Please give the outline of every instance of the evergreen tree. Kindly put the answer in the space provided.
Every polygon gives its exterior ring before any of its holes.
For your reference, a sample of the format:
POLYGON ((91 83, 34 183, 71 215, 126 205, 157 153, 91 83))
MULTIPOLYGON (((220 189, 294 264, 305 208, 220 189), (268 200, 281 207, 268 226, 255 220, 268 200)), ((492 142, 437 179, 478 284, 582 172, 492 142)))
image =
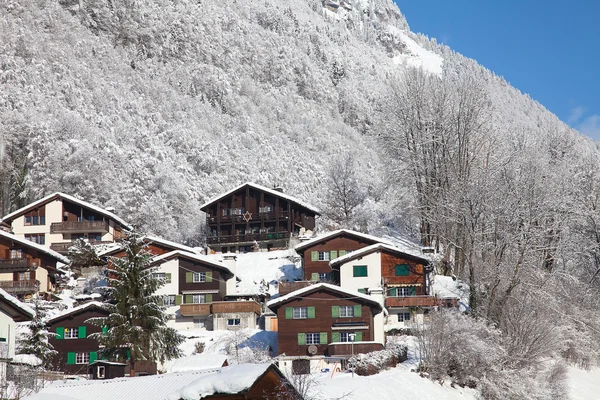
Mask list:
POLYGON ((49 368, 52 360, 58 353, 48 341, 48 337, 53 334, 48 332, 45 325, 46 311, 41 307, 39 299, 36 299, 34 306, 35 315, 29 326, 29 332, 20 339, 17 350, 18 354, 29 354, 34 355, 40 359, 44 368, 49 368))
POLYGON ((135 364, 139 361, 161 361, 182 356, 178 346, 185 339, 174 329, 166 326, 168 317, 162 304, 162 297, 155 294, 158 288, 165 284, 164 280, 152 276, 155 269, 149 266, 151 255, 147 250, 147 245, 141 239, 140 235, 133 232, 122 241, 122 248, 126 255, 121 258, 113 257, 110 261, 108 299, 106 307, 109 312, 108 317, 91 318, 88 322, 103 328, 103 332, 90 335, 90 337, 99 340, 102 350, 102 357, 118 360, 128 360, 131 370, 130 375, 135 376, 135 364))

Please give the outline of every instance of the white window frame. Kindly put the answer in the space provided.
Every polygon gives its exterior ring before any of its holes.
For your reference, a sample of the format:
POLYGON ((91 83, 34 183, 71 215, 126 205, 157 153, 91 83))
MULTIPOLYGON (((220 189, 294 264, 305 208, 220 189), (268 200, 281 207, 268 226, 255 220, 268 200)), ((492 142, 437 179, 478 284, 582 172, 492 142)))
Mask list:
POLYGON ((193 294, 192 297, 192 304, 205 304, 206 302, 206 296, 203 294, 193 294), (200 301, 201 300, 203 301, 200 301))
POLYGON ((97 366, 97 377, 100 379, 104 379, 105 377, 105 367, 103 366, 97 366))
POLYGON ((318 252, 318 261, 330 261, 330 253, 329 251, 326 251, 322 252, 318 252))
POLYGON ((305 341, 306 345, 319 345, 320 343, 320 333, 306 333, 305 336, 305 341))
POLYGON ((340 342, 351 342, 350 338, 350 334, 353 332, 340 332, 340 342))
POLYGON ((82 353, 76 353, 75 362, 75 364, 89 364, 90 356, 89 352, 84 352, 82 353))
POLYGON ((206 272, 193 272, 193 283, 201 283, 206 282, 206 272))
POLYGON ((339 306, 339 317, 347 317, 349 318, 354 317, 354 306, 349 306, 345 305, 347 306, 339 306))
POLYGON ((411 293, 410 287, 398 287, 397 289, 396 296, 399 297, 409 297, 411 296, 410 292, 411 293))
POLYGON ((306 307, 293 307, 293 319, 307 319, 308 317, 308 308, 306 307))
POLYGON ((78 328, 76 327, 72 327, 70 328, 65 328, 64 333, 64 339, 78 339, 78 328))
POLYGON ((230 326, 240 326, 241 324, 241 319, 239 318, 231 318, 227 320, 227 325, 230 326))
POLYGON ((167 307, 176 305, 176 296, 174 295, 164 295, 163 298, 163 306, 165 306, 167 307))
POLYGON ((398 322, 405 322, 410 321, 411 313, 409 312, 401 312, 399 313, 398 314, 398 322), (407 317, 408 315, 408 319, 407 317))

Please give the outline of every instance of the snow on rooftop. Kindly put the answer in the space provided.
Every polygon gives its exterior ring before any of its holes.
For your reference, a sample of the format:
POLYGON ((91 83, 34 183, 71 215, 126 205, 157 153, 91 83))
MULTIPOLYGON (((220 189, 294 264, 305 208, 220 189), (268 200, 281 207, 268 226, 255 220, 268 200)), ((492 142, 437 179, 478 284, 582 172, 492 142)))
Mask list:
POLYGON ((217 260, 213 257, 211 257, 195 253, 191 253, 186 251, 179 250, 175 250, 168 253, 153 257, 151 261, 152 264, 160 263, 161 261, 169 258, 175 256, 180 256, 199 261, 207 263, 214 266, 218 268, 224 269, 228 271, 233 274, 233 272, 224 263, 219 260, 217 260))
POLYGON ((380 243, 392 244, 392 242, 386 239, 367 234, 361 232, 345 229, 341 229, 329 232, 319 235, 316 237, 301 243, 294 247, 296 251, 307 248, 325 239, 333 238, 344 233, 348 235, 362 238, 380 243))
POLYGON ((393 62, 397 64, 402 64, 411 67, 421 68, 426 71, 441 77, 443 68, 443 58, 439 55, 425 49, 414 40, 407 35, 403 30, 389 25, 389 32, 401 39, 406 46, 408 53, 396 55, 393 59, 393 62))
POLYGON ((227 356, 223 354, 199 353, 201 354, 197 354, 168 361, 163 364, 163 370, 168 373, 184 372, 220 368, 227 360, 227 356))
POLYGON ((342 288, 342 287, 326 283, 317 283, 319 284, 310 285, 272 300, 267 303, 267 307, 271 308, 270 307, 286 301, 297 297, 309 292, 323 288, 329 289, 334 291, 340 293, 351 296, 352 298, 363 299, 375 304, 381 309, 381 305, 371 296, 354 291, 342 288))
POLYGON ((61 263, 65 264, 69 264, 70 262, 68 258, 54 251, 49 248, 44 246, 9 233, 2 230, 0 230, 0 236, 12 241, 16 242, 24 246, 32 248, 36 250, 44 253, 54 258, 61 263))
POLYGON ((4 300, 23 312, 23 313, 27 314, 33 318, 35 315, 35 311, 4 290, 0 288, 0 295, 4 300))
POLYGON ((330 266, 339 265, 344 263, 350 260, 365 254, 375 251, 381 250, 385 250, 402 253, 428 261, 428 259, 418 250, 407 248, 402 248, 381 243, 376 243, 378 244, 371 245, 358 250, 353 251, 335 259, 330 261, 329 264, 330 266))
POLYGON ((198 253, 197 249, 175 242, 158 237, 150 235, 147 235, 143 238, 151 242, 155 242, 159 244, 163 244, 167 246, 182 250, 190 253, 197 254, 199 254, 198 253))
POLYGON ((25 364, 33 366, 38 366, 42 364, 42 360, 32 354, 17 354, 12 358, 12 362, 18 364, 25 364))
POLYGON ((47 320, 48 324, 66 315, 68 315, 91 307, 95 307, 104 308, 104 303, 96 301, 91 301, 89 302, 73 308, 70 308, 59 313, 55 315, 51 318, 47 320))
POLYGON ((247 185, 261 191, 263 191, 277 197, 283 198, 289 201, 308 209, 317 214, 320 214, 320 211, 315 207, 305 202, 294 197, 279 191, 251 182, 247 182, 240 185, 225 193, 219 195, 215 197, 208 201, 199 208, 202 209, 210 205, 220 199, 228 196, 234 193, 243 188, 247 185))

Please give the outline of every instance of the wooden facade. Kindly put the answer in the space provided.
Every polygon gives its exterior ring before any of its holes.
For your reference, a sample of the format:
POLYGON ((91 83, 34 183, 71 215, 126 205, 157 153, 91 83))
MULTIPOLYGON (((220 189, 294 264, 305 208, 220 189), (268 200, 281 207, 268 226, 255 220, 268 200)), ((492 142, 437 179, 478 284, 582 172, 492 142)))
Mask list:
POLYGON ((419 296, 428 295, 426 280, 426 275, 424 272, 425 260, 396 252, 390 252, 389 250, 383 249, 381 252, 381 262, 383 286, 388 296, 391 288, 398 287, 411 287, 415 289, 411 296, 419 296))
POLYGON ((207 303, 215 301, 220 301, 224 299, 226 292, 226 280, 230 278, 233 274, 226 272, 225 268, 220 269, 216 268, 209 263, 193 262, 187 260, 179 259, 179 293, 183 295, 183 304, 192 303, 185 298, 192 294, 186 295, 186 292, 205 291, 211 291, 209 301, 207 296, 207 303), (204 273, 205 282, 193 282, 193 276, 194 272, 199 273, 204 273))
POLYGON ((317 211, 274 190, 262 187, 255 184, 248 183, 213 201, 202 206, 201 210, 207 214, 207 244, 215 250, 224 252, 231 251, 250 251, 255 241, 260 245, 268 249, 285 246, 292 235, 298 234, 301 228, 308 230, 314 230, 317 211))
MULTIPOLYGON (((298 296, 289 295, 289 299, 270 306, 273 311, 277 313, 278 321, 278 350, 280 355, 293 356, 330 356, 332 342, 341 342, 341 332, 357 334, 355 342, 374 342, 374 315, 383 311, 377 302, 354 296, 317 285, 314 290, 302 291, 298 296), (295 318, 294 308, 307 308, 306 316, 295 318), (341 315, 340 308, 345 306, 352 310, 353 316, 346 317, 341 315), (319 335, 318 344, 314 344, 312 339, 307 339, 310 333, 314 339, 314 333, 319 335), (309 353, 311 344, 317 348, 315 353, 309 353)), ((363 343, 357 343, 354 347, 356 353, 366 350, 361 347, 363 343)))

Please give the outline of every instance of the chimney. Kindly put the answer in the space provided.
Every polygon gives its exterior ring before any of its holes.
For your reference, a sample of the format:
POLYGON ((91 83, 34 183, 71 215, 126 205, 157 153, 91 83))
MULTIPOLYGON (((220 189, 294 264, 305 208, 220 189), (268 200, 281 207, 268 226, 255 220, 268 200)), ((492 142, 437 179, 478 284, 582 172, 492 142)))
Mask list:
POLYGON ((226 295, 234 295, 236 292, 236 273, 237 275, 236 268, 236 262, 237 258, 236 254, 232 253, 224 253, 222 263, 233 273, 233 277, 226 281, 226 295))

